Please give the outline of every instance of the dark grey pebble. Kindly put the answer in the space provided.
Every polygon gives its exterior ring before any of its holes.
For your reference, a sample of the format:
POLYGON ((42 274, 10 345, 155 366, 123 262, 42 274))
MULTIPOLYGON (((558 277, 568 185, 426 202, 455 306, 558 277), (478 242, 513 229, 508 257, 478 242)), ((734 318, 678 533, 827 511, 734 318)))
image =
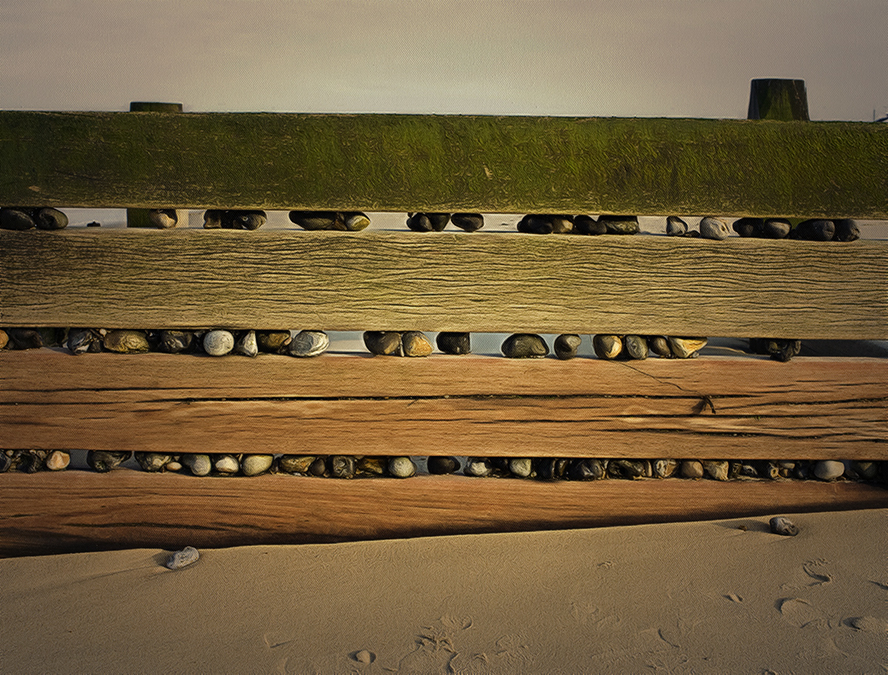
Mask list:
POLYGON ((820 241, 829 241, 833 240, 835 233, 835 226, 833 221, 824 219, 809 219, 799 223, 796 227, 794 231, 796 238, 803 240, 820 241))
POLYGON ((225 214, 225 210, 211 209, 205 211, 203 215, 204 221, 203 229, 219 229, 223 227, 223 219, 225 214))
POLYGON ((568 475, 571 480, 597 480, 606 477, 606 465, 602 460, 596 459, 576 459, 572 461, 568 471, 568 475))
POLYGON ((337 219, 337 212, 327 211, 292 211, 288 213, 289 220, 306 230, 314 231, 319 230, 329 230, 336 229, 337 219))
POLYGON ((666 234, 670 236, 683 236, 687 233, 688 227, 686 222, 681 218, 677 216, 668 216, 666 223, 666 234))
POLYGON ((87 222, 86 227, 101 227, 101 223, 100 223, 96 221, 92 221, 88 223, 87 222))
POLYGON ((699 226, 700 236, 707 239, 714 240, 723 240, 728 237, 729 233, 727 224, 719 218, 711 217, 705 217, 701 219, 699 226))
POLYGON ((505 340, 501 347, 502 354, 509 358, 543 358, 550 352, 544 339, 540 336, 535 334, 518 333, 510 336, 505 340))
MULTIPOLYGON (((878 466, 876 462, 870 461, 852 460, 849 466, 850 472, 854 473, 858 479, 865 480, 874 480, 878 474, 878 466)), ((845 473, 850 473, 847 469, 845 473)))
POLYGON ((530 234, 551 234, 553 231, 553 227, 549 217, 545 215, 530 214, 523 217, 517 224, 517 231, 530 234))
POLYGON ((453 225, 467 232, 475 232, 483 227, 483 215, 476 213, 455 213, 450 216, 450 220, 453 225))
POLYGON ((764 221, 762 228, 762 236, 766 238, 775 239, 783 239, 789 236, 791 229, 791 224, 788 220, 775 218, 771 218, 764 221))
POLYGON ((327 465, 326 458, 322 457, 318 457, 309 465, 308 474, 313 476, 320 477, 327 475, 327 465))
POLYGON ((471 352, 471 334, 468 332, 439 332, 436 338, 436 343, 439 350, 445 354, 463 355, 471 352))
POLYGON ((160 472, 172 458, 169 454, 146 452, 135 452, 135 459, 144 472, 160 472))
POLYGON ((835 228, 834 241, 849 242, 854 241, 860 238, 860 230, 854 219, 837 219, 833 221, 835 228))
POLYGON ((172 554, 166 563, 166 567, 172 570, 178 570, 196 563, 199 559, 200 555, 197 549, 188 545, 183 549, 172 554))
POLYGON ((430 474, 437 475, 451 474, 460 470, 460 463, 455 457, 449 456, 430 456, 427 460, 427 467, 430 474))
POLYGON ((619 478, 639 478, 644 477, 649 474, 648 467, 644 461, 638 460, 618 459, 608 461, 607 472, 608 476, 619 478))
POLYGON ((0 211, 0 229, 21 231, 33 229, 37 226, 30 213, 23 209, 3 208, 0 211))
POLYGON ((38 349, 45 346, 43 335, 38 329, 24 328, 7 328, 6 330, 11 348, 21 350, 34 349, 38 349))
POLYGON ((63 212, 53 208, 43 208, 36 211, 34 218, 35 223, 37 228, 43 230, 60 230, 66 228, 69 222, 67 217, 63 212))
POLYGON ((393 331, 366 331, 363 335, 363 340, 365 345, 370 352, 375 355, 390 355, 399 356, 402 354, 401 341, 401 333, 393 331))
POLYGON ((648 340, 648 344, 650 351, 663 358, 672 358, 673 355, 667 338, 664 336, 651 336, 648 340))
POLYGON ((227 217, 223 222, 223 228, 227 224, 225 220, 229 221, 231 229, 256 230, 267 222, 267 214, 261 210, 232 210, 227 212, 227 217))
POLYGON ((600 215, 598 219, 599 223, 604 223, 607 234, 623 234, 628 235, 639 233, 639 225, 637 216, 613 215, 600 215))
POLYGON ((158 350, 165 353, 180 353, 189 351, 192 349, 194 341, 194 335, 192 331, 173 330, 164 330, 160 332, 158 346, 158 350))
POLYGON ((570 460, 563 458, 547 458, 538 459, 536 469, 537 477, 546 480, 552 480, 567 478, 570 464, 570 460))
POLYGON ((625 351, 630 358, 636 360, 643 360, 647 358, 649 353, 648 339, 644 336, 632 335, 628 335, 623 338, 623 346, 625 351))
POLYGON ((292 339, 287 348, 289 354, 296 357, 315 357, 325 352, 329 346, 329 337, 325 332, 314 330, 303 330, 296 334, 292 339))
POLYGON ((799 529, 792 521, 785 517, 780 516, 776 516, 771 518, 769 522, 770 530, 772 533, 784 536, 795 536, 799 533, 799 529))
POLYGON ((561 334, 556 339, 554 343, 554 350, 556 355, 559 359, 566 360, 571 359, 575 357, 582 341, 580 336, 576 334, 561 334))
POLYGON ((743 217, 734 221, 732 228, 739 236, 744 238, 757 237, 762 237, 764 222, 763 218, 747 217, 743 217))
POLYGON ((66 345, 71 353, 77 355, 85 353, 98 353, 102 351, 103 338, 99 331, 92 329, 70 329, 66 345))
POLYGON ((424 232, 439 231, 441 230, 436 230, 427 214, 423 213, 413 213, 408 216, 406 223, 410 230, 418 232, 424 232))
POLYGON ((574 232, 583 235, 601 235, 607 233, 607 228, 605 222, 600 222, 591 216, 585 215, 577 215, 574 219, 574 232))
POLYGON ((11 469, 13 462, 12 456, 8 455, 4 452, 0 450, 0 473, 5 473, 11 469))
POLYGON ((338 478, 350 479, 354 477, 356 473, 356 468, 357 462, 353 456, 332 456, 330 459, 330 472, 333 477, 338 478))
POLYGON ((291 341, 291 335, 289 330, 272 330, 270 331, 256 331, 257 346, 260 352, 279 354, 285 353, 291 341))
POLYGON ((782 362, 787 362, 793 357, 798 355, 801 350, 801 340, 761 338, 749 338, 750 352, 758 354, 768 354, 775 360, 782 362))
POLYGON ((132 453, 128 452, 110 451, 89 451, 87 454, 87 463, 94 471, 102 473, 107 472, 119 466, 120 464, 129 459, 132 453))

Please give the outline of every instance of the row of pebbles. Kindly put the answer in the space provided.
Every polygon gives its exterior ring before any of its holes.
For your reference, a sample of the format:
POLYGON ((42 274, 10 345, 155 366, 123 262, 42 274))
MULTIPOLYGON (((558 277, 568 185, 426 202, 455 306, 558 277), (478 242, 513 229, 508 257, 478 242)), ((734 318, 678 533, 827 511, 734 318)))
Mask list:
POLYGON ((69 465, 71 460, 69 452, 60 450, 0 450, 0 474, 9 471, 20 471, 26 473, 35 473, 39 471, 58 471, 66 469, 69 465))
MULTIPOLYGON (((593 335, 592 339, 593 349, 598 358, 610 360, 619 359, 644 360, 651 354, 665 358, 695 358, 707 343, 707 338, 652 336, 624 335, 593 335)), ((537 334, 519 333, 508 337, 501 347, 503 355, 512 358, 543 358, 549 354, 549 348, 543 337, 537 334)), ((561 334, 554 340, 555 355, 560 359, 567 360, 575 357, 582 342, 581 336, 577 334, 561 334)))

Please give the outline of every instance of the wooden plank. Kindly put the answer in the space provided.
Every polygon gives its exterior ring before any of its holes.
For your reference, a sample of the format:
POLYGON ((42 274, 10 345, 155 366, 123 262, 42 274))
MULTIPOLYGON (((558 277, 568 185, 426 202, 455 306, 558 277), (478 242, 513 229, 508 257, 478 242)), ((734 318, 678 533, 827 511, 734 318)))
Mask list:
POLYGON ((888 218, 888 129, 884 125, 844 122, 785 122, 734 120, 403 115, 201 114, 0 111, 0 190, 7 204, 35 206, 172 208, 176 207, 283 208, 385 211, 451 211, 593 213, 761 215, 888 218))
POLYGON ((6 447, 180 452, 240 453, 244 451, 299 454, 434 455, 763 459, 888 459, 888 359, 798 359, 786 365, 754 359, 700 359, 688 362, 651 360, 632 364, 585 359, 528 363, 499 358, 434 357, 420 362, 391 358, 336 357, 302 361, 284 357, 207 359, 168 355, 75 357, 47 352, 41 355, 5 353, 0 411, 0 437, 6 447), (249 375, 242 363, 255 363, 261 368, 249 375), (174 378, 175 388, 163 387, 164 374, 174 378), (235 373, 245 375, 237 385, 229 387, 235 373), (220 371, 213 380, 210 365, 220 371), (202 373, 209 376, 197 389, 202 373), (477 372, 475 383, 466 373, 477 372), (266 365, 279 365, 276 374, 266 365), (273 382, 262 392, 262 382, 273 382))
POLYGON ((190 230, 174 231, 115 230, 95 232, 86 230, 50 233, 0 231, 0 325, 29 325, 149 328, 182 327, 275 328, 318 328, 328 330, 443 330, 479 332, 624 333, 732 337, 761 336, 812 339, 888 339, 888 243, 859 241, 851 244, 733 239, 720 242, 649 236, 622 237, 538 236, 517 234, 376 232, 358 233, 277 231, 251 232, 190 230))
POLYGON ((613 480, 590 483, 482 479, 422 476, 404 481, 392 479, 360 479, 349 481, 268 475, 250 479, 194 478, 119 470, 106 475, 72 471, 65 474, 0 474, 0 556, 146 547, 174 549, 190 545, 201 548, 257 544, 287 544, 511 531, 576 528, 743 517, 796 512, 880 508, 888 507, 888 489, 857 483, 742 481, 724 483, 675 479, 630 481, 613 480))

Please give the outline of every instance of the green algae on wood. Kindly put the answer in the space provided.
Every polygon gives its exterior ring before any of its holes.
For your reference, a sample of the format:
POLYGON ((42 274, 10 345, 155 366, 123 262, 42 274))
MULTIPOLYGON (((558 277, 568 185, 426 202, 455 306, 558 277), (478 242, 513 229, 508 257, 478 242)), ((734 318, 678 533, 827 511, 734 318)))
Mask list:
POLYGON ((736 120, 343 114, 30 112, 4 111, 0 113, 0 193, 5 204, 27 206, 165 208, 209 208, 528 213, 533 212, 665 214, 888 218, 888 127, 864 122, 787 122, 736 120))

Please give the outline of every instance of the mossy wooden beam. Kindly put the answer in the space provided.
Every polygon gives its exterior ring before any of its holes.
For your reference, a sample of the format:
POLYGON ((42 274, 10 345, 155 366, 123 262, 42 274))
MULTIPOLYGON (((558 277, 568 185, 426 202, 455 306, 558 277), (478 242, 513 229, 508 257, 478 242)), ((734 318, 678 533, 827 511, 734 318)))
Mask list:
POLYGON ((473 116, 256 114, 193 113, 170 115, 156 112, 80 113, 0 111, 0 199, 5 205, 73 207, 331 209, 379 211, 441 211, 606 213, 888 218, 888 126, 866 123, 672 119, 473 116))
POLYGON ((386 330, 697 335, 712 337, 762 336, 807 339, 888 339, 888 245, 884 242, 823 243, 732 238, 722 242, 649 236, 539 236, 518 234, 378 232, 350 233, 289 230, 247 232, 198 229, 163 231, 125 229, 102 231, 82 228, 53 233, 0 231, 0 325, 126 328, 222 327, 267 329, 386 330))

